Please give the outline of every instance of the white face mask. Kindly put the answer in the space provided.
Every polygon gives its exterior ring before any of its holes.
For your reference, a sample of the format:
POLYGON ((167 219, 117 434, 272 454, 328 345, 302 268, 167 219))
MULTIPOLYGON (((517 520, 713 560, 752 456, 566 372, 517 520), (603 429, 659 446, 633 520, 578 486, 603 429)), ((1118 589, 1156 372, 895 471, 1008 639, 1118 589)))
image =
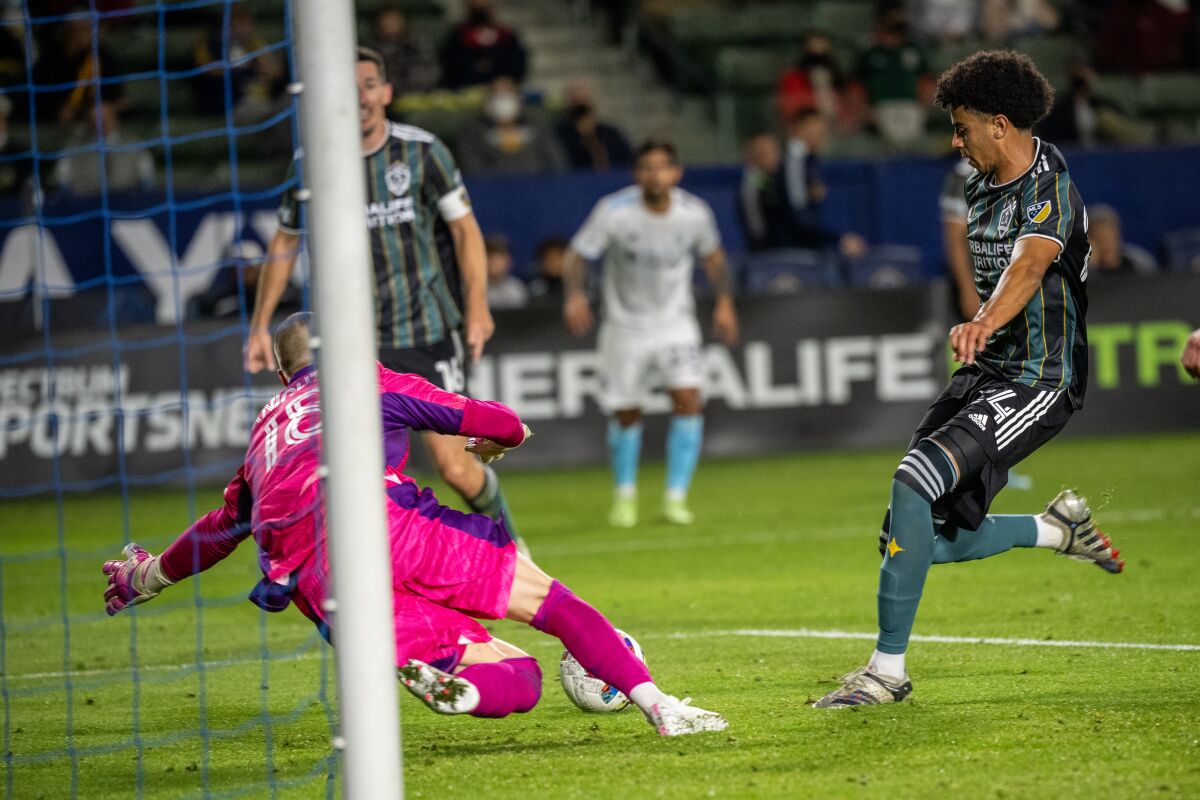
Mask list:
POLYGON ((488 102, 486 109, 488 116, 496 122, 509 122, 515 120, 521 111, 521 100, 516 94, 500 94, 492 97, 488 102))

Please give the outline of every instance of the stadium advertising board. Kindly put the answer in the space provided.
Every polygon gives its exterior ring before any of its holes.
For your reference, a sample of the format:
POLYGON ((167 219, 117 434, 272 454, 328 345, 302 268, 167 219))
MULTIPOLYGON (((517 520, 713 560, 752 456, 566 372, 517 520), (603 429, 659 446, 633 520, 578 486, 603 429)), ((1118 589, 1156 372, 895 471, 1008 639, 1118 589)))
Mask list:
MULTIPOLYGON (((240 371, 242 338, 237 326, 187 325, 183 346, 175 328, 137 328, 123 334, 119 353, 89 333, 54 338, 53 369, 45 367, 41 338, 7 344, 0 359, 0 486, 5 494, 50 491, 58 480, 79 488, 114 484, 121 470, 134 484, 193 473, 199 480, 225 480, 243 456, 249 422, 277 386, 273 375, 248 379, 240 371)), ((894 447, 899 451, 927 406, 944 385, 948 367, 940 286, 890 291, 846 291, 741 299, 742 341, 732 348, 710 343, 705 350, 708 399, 705 450, 709 455, 736 456, 823 448, 894 447)), ((1084 412, 1075 417, 1065 435, 1166 431, 1200 426, 1195 410, 1200 390, 1178 367, 1178 353, 1196 320, 1190 304, 1195 278, 1165 275, 1153 280, 1108 281, 1091 286, 1091 383, 1084 412)), ((498 314, 498 335, 471 379, 476 395, 512 404, 539 434, 529 447, 505 462, 505 468, 603 463, 606 457, 594 341, 570 338, 556 308, 498 314)), ((647 452, 661 455, 668 404, 661 391, 648 396, 647 452)))

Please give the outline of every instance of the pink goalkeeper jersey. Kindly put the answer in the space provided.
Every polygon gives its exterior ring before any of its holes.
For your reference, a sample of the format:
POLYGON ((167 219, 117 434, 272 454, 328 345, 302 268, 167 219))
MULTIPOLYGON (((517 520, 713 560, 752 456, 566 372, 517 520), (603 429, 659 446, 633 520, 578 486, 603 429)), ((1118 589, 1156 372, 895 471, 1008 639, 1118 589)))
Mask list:
MULTIPOLYGON (((319 553, 323 563, 325 550, 323 506, 319 477, 321 429, 318 376, 312 366, 299 370, 284 389, 264 407, 253 424, 244 464, 224 491, 224 505, 198 520, 163 553, 161 563, 168 577, 178 580, 210 567, 230 553, 251 532, 258 544, 265 583, 284 584, 319 553)), ((401 473, 408 456, 408 431, 412 429, 489 438, 507 447, 521 444, 525 434, 517 414, 503 404, 476 400, 441 390, 418 375, 396 373, 377 364, 382 414, 386 471, 392 482, 413 480, 401 473)))

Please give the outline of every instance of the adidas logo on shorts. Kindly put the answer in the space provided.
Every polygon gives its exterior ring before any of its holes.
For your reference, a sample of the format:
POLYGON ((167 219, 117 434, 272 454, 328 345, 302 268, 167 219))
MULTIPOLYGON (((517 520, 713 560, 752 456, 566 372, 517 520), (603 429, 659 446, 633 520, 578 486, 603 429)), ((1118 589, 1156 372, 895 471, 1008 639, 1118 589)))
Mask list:
POLYGON ((988 418, 986 414, 980 413, 970 413, 969 418, 982 430, 986 430, 986 425, 988 418))

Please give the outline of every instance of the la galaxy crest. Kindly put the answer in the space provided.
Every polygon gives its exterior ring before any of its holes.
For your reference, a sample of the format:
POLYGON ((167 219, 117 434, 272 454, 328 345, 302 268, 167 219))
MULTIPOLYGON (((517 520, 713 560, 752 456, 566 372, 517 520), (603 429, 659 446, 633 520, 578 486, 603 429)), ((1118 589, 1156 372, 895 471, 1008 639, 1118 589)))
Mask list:
POLYGON ((1007 236, 1012 226, 1013 218, 1016 212, 1017 204, 1017 198, 1011 195, 1006 201, 1000 215, 997 232, 1000 237, 1007 236))
POLYGON ((393 162, 387 169, 385 175, 386 184, 390 193, 394 196, 402 196, 408 192, 411 182, 411 174, 410 170, 406 164, 402 162, 393 162))

